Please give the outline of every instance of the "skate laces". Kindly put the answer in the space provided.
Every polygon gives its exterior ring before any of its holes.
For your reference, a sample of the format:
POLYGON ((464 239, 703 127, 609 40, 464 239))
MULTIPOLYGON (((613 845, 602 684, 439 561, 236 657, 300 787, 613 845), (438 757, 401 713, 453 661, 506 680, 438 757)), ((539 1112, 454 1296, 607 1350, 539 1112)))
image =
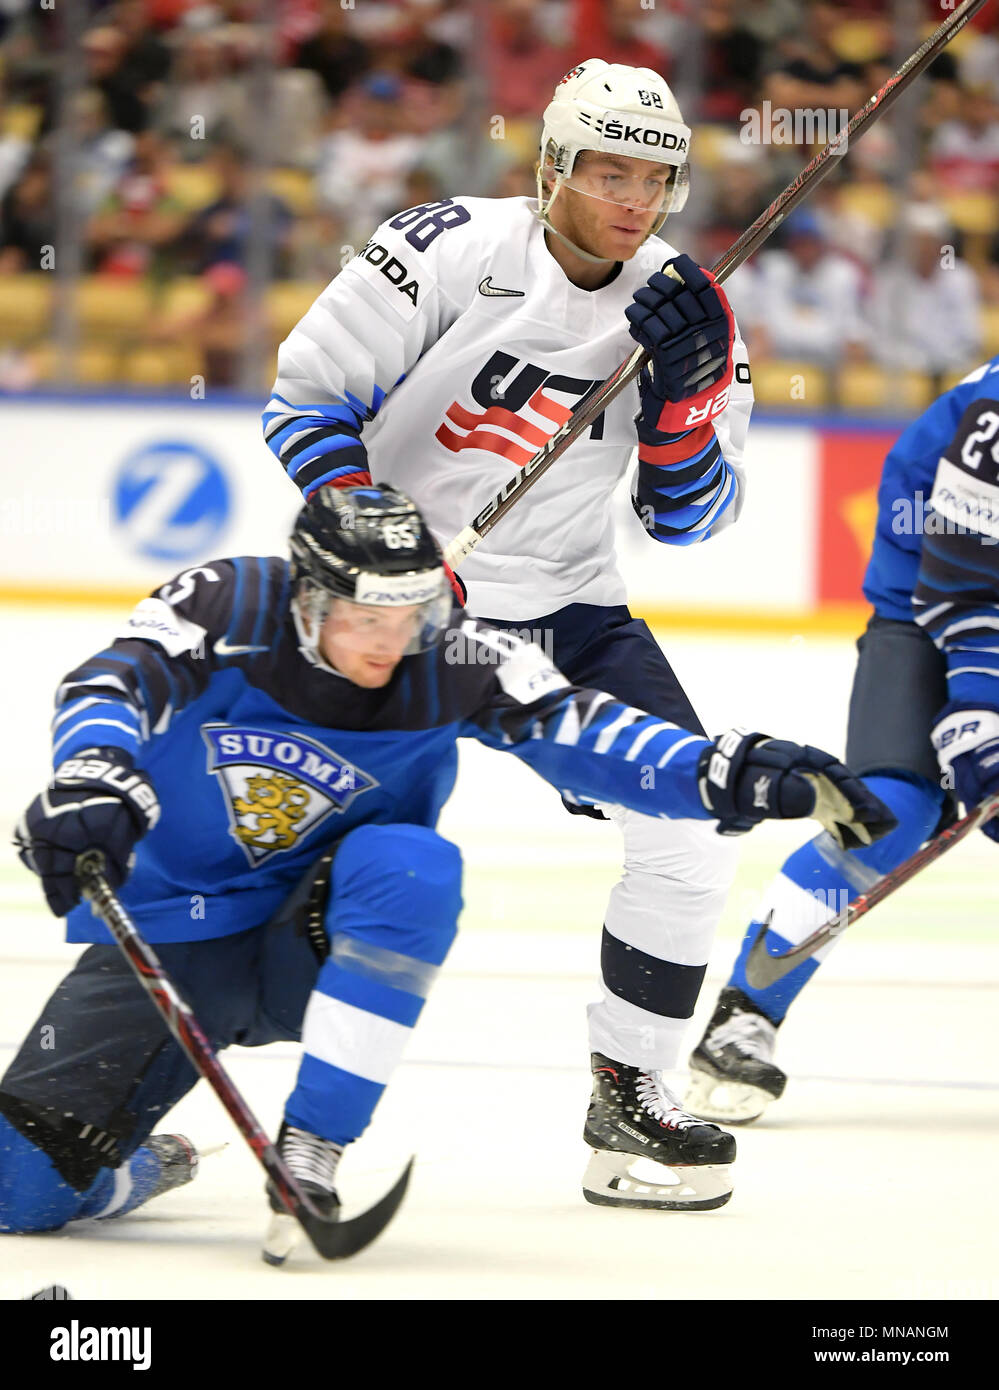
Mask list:
POLYGON ((659 1072, 640 1072, 636 1082, 636 1092, 638 1100, 644 1110, 666 1127, 672 1129, 680 1129, 704 1123, 682 1109, 678 1100, 665 1084, 659 1072))
POLYGON ((708 1043, 712 1049, 720 1049, 730 1045, 743 1055, 755 1060, 769 1063, 772 1059, 776 1035, 775 1025, 761 1015, 746 1011, 736 1011, 709 1034, 708 1043))
POLYGON ((286 1130, 281 1143, 282 1156, 296 1178, 313 1183, 325 1191, 332 1191, 336 1172, 343 1151, 336 1145, 310 1132, 289 1126, 286 1130))

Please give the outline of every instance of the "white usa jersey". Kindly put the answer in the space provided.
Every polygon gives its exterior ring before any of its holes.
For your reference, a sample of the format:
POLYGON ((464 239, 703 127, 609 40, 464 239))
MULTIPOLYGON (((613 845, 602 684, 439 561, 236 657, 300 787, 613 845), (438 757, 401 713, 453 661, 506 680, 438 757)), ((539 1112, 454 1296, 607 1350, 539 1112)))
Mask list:
MULTIPOLYGON (((573 285, 550 253, 530 199, 462 198, 411 209, 385 222, 320 296, 279 349, 277 382, 264 420, 268 441, 306 494, 321 482, 363 482, 363 443, 372 480, 399 488, 416 501, 442 546, 450 542, 565 421, 579 401, 615 370, 635 348, 624 313, 635 290, 678 251, 653 236, 608 284, 590 292, 573 285)), ((617 569, 610 497, 637 449, 638 384, 632 382, 461 564, 471 612, 513 621, 545 615, 573 602, 611 606, 625 602, 625 587, 617 569)), ((752 401, 745 347, 736 333, 736 375, 726 409, 713 420, 715 436, 735 479, 710 532, 732 523, 742 505, 744 449, 752 401)))

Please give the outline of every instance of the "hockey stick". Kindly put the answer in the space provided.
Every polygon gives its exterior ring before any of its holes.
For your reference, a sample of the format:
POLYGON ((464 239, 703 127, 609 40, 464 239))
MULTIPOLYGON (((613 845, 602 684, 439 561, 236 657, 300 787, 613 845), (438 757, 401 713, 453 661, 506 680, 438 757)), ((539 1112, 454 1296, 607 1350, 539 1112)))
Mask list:
MULTIPOLYGON (((789 213, 831 171, 831 159, 881 115, 987 1, 965 0, 853 116, 844 130, 818 153, 712 267, 712 273, 720 284, 766 240, 789 213)), ((517 501, 532 487, 650 360, 644 349, 638 348, 591 394, 582 400, 572 414, 522 469, 487 504, 444 550, 446 563, 453 569, 468 556, 517 501)))
POLYGON ((266 1171, 287 1211, 298 1220, 317 1252, 325 1259, 338 1259, 355 1254, 374 1240, 388 1225, 404 1198, 413 1164, 412 1158, 392 1189, 379 1202, 357 1217, 346 1221, 328 1218, 319 1213, 308 1199, 220 1062, 197 1020, 104 877, 105 861, 102 851, 90 849, 77 857, 75 871, 82 895, 113 936, 139 980, 195 1069, 207 1080, 266 1171))
POLYGON ((999 812, 999 793, 986 799, 952 826, 933 838, 895 869, 879 880, 869 891, 852 900, 844 911, 795 946, 778 955, 767 952, 765 940, 773 914, 768 914, 747 956, 745 972, 747 982, 753 989, 765 989, 786 975, 803 961, 813 956, 816 952, 948 850, 999 812))

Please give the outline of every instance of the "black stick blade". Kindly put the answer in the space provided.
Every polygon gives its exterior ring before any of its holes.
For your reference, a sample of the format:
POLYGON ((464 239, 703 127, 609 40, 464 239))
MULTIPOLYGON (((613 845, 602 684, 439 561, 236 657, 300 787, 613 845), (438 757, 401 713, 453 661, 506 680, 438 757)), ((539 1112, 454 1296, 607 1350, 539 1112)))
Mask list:
POLYGON ((359 1216, 346 1221, 330 1221, 310 1214, 303 1210, 298 1213, 299 1219, 317 1252, 324 1258, 330 1260, 346 1258, 359 1252, 373 1242, 387 1227, 400 1207, 407 1190, 414 1161, 411 1157, 406 1167, 390 1191, 373 1206, 359 1216))

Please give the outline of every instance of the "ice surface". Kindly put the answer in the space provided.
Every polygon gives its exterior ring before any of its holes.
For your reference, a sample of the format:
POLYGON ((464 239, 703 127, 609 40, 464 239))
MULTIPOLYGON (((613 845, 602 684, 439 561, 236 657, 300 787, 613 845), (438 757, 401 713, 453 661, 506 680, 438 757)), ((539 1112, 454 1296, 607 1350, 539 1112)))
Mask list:
MULTIPOLYGON (((231 1138, 223 1153, 205 1161, 199 1180, 117 1223, 86 1223, 48 1236, 0 1237, 0 1298, 19 1298, 55 1281, 79 1298, 472 1299, 994 1298, 995 1188, 999 957, 994 890, 997 847, 977 835, 862 921, 821 970, 782 1028, 778 1058, 792 1076, 785 1098, 759 1124, 740 1130, 735 1195, 726 1208, 706 1213, 621 1212, 588 1206, 579 1191, 587 1154, 580 1137, 588 1091, 585 1004, 594 997, 603 897, 617 875, 618 841, 614 827, 565 816, 554 793, 513 759, 470 745, 463 751, 461 779, 440 827, 465 851, 467 904, 458 941, 371 1129, 340 1168, 348 1213, 375 1199, 414 1151, 418 1160, 410 1195, 395 1223, 376 1245, 349 1263, 329 1266, 304 1250, 279 1271, 264 1266, 258 1252, 267 1217, 256 1162, 203 1082, 178 1106, 165 1126, 206 1142, 231 1138)), ((0 613, 5 652, 6 774, 0 794, 0 1068, 79 949, 65 946, 33 883, 6 846, 14 819, 47 775, 47 717, 57 678, 113 635, 114 613, 11 608, 0 613)), ((712 732, 736 722, 841 751, 853 653, 847 641, 806 637, 765 639, 661 634, 662 642, 712 732)), ((768 825, 748 836, 690 1036, 693 1043, 729 967, 755 897, 803 833, 794 825, 768 825)), ((298 1056, 293 1045, 228 1052, 224 1060, 264 1124, 275 1132, 298 1056)))

